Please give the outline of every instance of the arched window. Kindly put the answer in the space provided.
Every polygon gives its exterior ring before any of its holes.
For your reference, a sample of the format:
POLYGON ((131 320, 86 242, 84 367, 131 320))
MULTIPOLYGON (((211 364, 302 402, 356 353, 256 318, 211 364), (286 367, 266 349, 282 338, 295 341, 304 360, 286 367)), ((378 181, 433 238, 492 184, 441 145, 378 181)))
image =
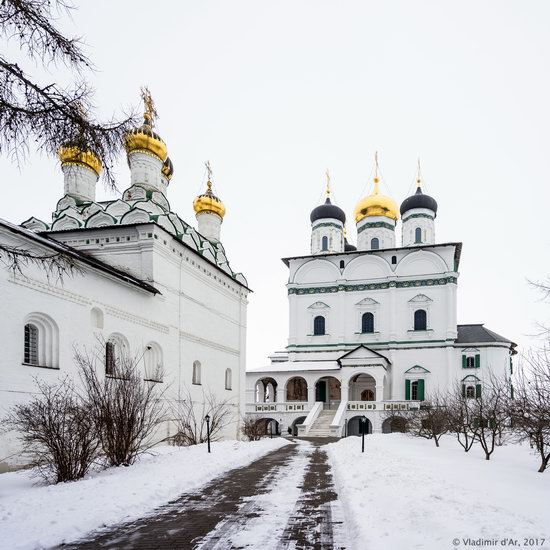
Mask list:
POLYGON ((324 335, 325 333, 325 318, 322 316, 316 316, 314 319, 314 335, 324 335))
POLYGON ((24 326, 24 363, 31 365, 38 365, 38 345, 39 333, 38 328, 33 324, 29 323, 24 326))
POLYGON ((227 390, 231 390, 232 388, 232 372, 230 368, 227 368, 225 372, 225 389, 227 390))
POLYGON ((345 262, 344 260, 340 260, 340 269, 344 269, 345 267, 345 262))
POLYGON ((93 328, 103 329, 104 327, 104 318, 102 310, 98 308, 94 307, 91 311, 91 324, 93 328))
POLYGON ((366 389, 361 392, 361 401, 375 401, 375 396, 374 391, 370 389, 366 389))
POLYGON ((422 231, 420 227, 417 227, 415 230, 415 243, 422 243, 422 231))
POLYGON ((322 242, 321 250, 324 251, 328 251, 328 237, 323 235, 321 243, 322 242))
POLYGON ((391 261, 392 265, 398 264, 397 263, 397 256, 393 255, 395 256, 392 256, 391 261))
POLYGON ((116 374, 117 367, 124 368, 129 359, 128 354, 129 347, 126 338, 120 334, 112 334, 105 343, 105 374, 111 376, 115 376, 116 374))
POLYGON ((147 380, 157 382, 162 382, 164 373, 163 362, 163 354, 160 345, 155 342, 151 342, 146 346, 144 354, 145 374, 144 379, 147 380))
POLYGON ((194 361, 193 364, 192 383, 196 385, 201 385, 201 363, 198 361, 194 361))
POLYGON ((414 312, 414 331, 423 331, 427 330, 427 314, 425 310, 419 309, 414 312))
POLYGON ((37 312, 27 315, 24 328, 23 363, 29 365, 54 368, 59 368, 59 331, 57 325, 53 319, 45 314, 37 312))
POLYGON ((379 239, 377 238, 372 238, 371 241, 371 248, 372 250, 379 249, 380 247, 379 243, 379 239))
POLYGON ((374 331, 374 314, 370 312, 367 312, 362 315, 362 333, 373 333, 374 331))

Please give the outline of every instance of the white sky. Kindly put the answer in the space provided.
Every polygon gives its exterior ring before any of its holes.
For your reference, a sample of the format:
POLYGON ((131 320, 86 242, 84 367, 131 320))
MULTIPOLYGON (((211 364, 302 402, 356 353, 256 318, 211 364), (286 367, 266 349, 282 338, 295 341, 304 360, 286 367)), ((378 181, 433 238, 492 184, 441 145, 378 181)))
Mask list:
MULTIPOLYGON (((458 323, 479 322, 524 346, 530 344, 536 321, 549 321, 549 304, 542 304, 526 279, 542 279, 550 274, 548 222, 550 198, 550 42, 548 1, 410 0, 375 1, 367 0, 238 0, 161 2, 81 0, 77 11, 62 25, 68 33, 83 36, 98 71, 88 76, 97 89, 96 103, 102 117, 139 101, 139 87, 149 85, 160 116, 157 127, 176 166, 168 197, 173 210, 194 224, 193 199, 204 186, 204 160, 211 159, 216 190, 228 208, 221 234, 233 269, 244 272, 254 293, 250 298, 248 332, 248 367, 267 363, 266 355, 286 345, 288 322, 286 289, 287 269, 279 258, 309 253, 310 212, 322 199, 325 169, 330 167, 335 201, 346 211, 352 243, 356 238, 352 210, 369 183, 374 151, 378 149, 385 191, 399 203, 413 190, 417 157, 421 158, 427 191, 440 203, 436 226, 437 242, 463 241, 459 283, 458 323)), ((57 160, 33 154, 20 170, 3 157, 0 161, 4 192, 0 207, 0 217, 19 223, 31 215, 48 220, 63 191, 63 178, 57 160)), ((121 191, 129 186, 129 169, 121 158, 118 183, 121 191)), ((114 196, 99 185, 98 199, 114 196)), ((53 71, 48 79, 55 81, 62 73, 53 71)))

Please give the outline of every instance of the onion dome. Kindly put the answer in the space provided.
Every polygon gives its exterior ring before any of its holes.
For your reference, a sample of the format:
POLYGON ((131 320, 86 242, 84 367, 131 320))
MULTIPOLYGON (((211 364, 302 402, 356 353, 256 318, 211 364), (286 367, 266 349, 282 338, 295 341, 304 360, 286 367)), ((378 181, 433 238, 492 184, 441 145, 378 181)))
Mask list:
POLYGON ((436 200, 430 196, 423 193, 421 186, 421 180, 417 178, 417 188, 415 194, 405 199, 402 203, 400 209, 401 216, 405 216, 405 213, 413 209, 419 209, 417 208, 427 209, 433 211, 435 217, 437 214, 437 210, 438 206, 436 200))
POLYGON ((174 171, 174 167, 170 157, 167 157, 163 164, 161 171, 165 178, 169 181, 170 181, 173 175, 174 171))
POLYGON ((326 192, 326 199, 324 204, 320 205, 313 209, 310 215, 310 220, 313 224, 316 220, 330 218, 339 220, 343 224, 345 224, 346 218, 344 211, 337 206, 332 204, 330 198, 331 191, 330 188, 330 177, 327 169, 327 184, 325 194, 326 192))
POLYGON ((344 243, 344 251, 347 252, 356 251, 357 249, 357 247, 351 244, 345 238, 344 243))
POLYGON ((157 133, 153 131, 153 120, 157 115, 150 93, 145 87, 142 91, 142 97, 145 105, 144 120, 142 126, 129 131, 125 139, 125 145, 127 153, 140 152, 156 157, 163 162, 167 159, 167 146, 157 133))
POLYGON ((94 153, 88 150, 83 150, 78 147, 79 146, 67 144, 68 145, 61 146, 58 153, 59 158, 62 165, 79 165, 84 166, 94 171, 98 177, 102 169, 102 163, 98 156, 94 153))
POLYGON ((212 193, 212 183, 208 179, 206 192, 196 197, 193 203, 194 210, 197 214, 205 212, 213 213, 223 218, 225 214, 225 207, 222 201, 212 193))
POLYGON ((399 216, 398 207, 395 201, 390 197, 380 194, 379 187, 379 181, 378 177, 374 177, 374 190, 372 194, 360 200, 355 209, 354 213, 356 224, 367 217, 380 216, 384 216, 392 219, 397 220, 399 216))

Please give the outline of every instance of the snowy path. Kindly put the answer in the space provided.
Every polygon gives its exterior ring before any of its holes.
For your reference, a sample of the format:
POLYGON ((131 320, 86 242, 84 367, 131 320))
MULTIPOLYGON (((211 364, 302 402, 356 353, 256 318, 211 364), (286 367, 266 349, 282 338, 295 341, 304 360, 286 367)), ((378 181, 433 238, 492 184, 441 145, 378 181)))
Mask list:
POLYGON ((300 442, 274 451, 244 468, 238 468, 216 479, 201 489, 184 495, 160 509, 153 515, 102 533, 84 542, 62 546, 66 550, 88 550, 107 547, 120 549, 193 548, 208 550, 258 548, 265 550, 284 548, 301 549, 347 549, 342 513, 334 489, 325 451, 312 443, 300 442))

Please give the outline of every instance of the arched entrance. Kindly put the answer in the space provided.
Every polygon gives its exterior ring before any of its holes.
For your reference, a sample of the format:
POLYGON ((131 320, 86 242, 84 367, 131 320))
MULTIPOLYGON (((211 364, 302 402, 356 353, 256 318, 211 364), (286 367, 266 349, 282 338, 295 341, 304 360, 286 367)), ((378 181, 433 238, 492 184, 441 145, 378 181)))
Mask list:
POLYGON ((266 377, 261 379, 256 382, 255 391, 255 403, 269 403, 276 402, 276 397, 277 383, 274 379, 270 377, 266 377))
POLYGON ((261 418, 257 420, 257 422, 261 428, 261 434, 268 436, 273 436, 280 435, 280 427, 279 422, 274 419, 270 418, 261 418))
POLYGON ((325 376, 318 380, 315 385, 315 390, 316 402, 320 401, 324 403, 324 408, 338 408, 341 398, 341 384, 339 380, 332 376, 325 376))
POLYGON ((294 420, 290 428, 290 434, 294 436, 298 436, 298 425, 299 425, 303 424, 306 418, 305 415, 294 420))
POLYGON ((402 433, 406 432, 406 419, 400 416, 395 415, 388 418, 386 418, 382 424, 382 433, 393 433, 395 432, 402 433))
MULTIPOLYGON (((353 435, 357 436, 362 435, 362 430, 363 422, 362 424, 363 416, 354 416, 347 421, 347 435, 349 436, 353 435)), ((366 429, 365 434, 372 434, 372 424, 367 417, 365 425, 366 429)))
POLYGON ((349 401, 376 401, 376 382, 373 376, 364 373, 360 373, 351 378, 349 384, 349 401))
POLYGON ((307 384, 306 380, 302 377, 294 377, 289 379, 286 386, 286 401, 302 401, 306 402, 308 399, 308 393, 307 384))

